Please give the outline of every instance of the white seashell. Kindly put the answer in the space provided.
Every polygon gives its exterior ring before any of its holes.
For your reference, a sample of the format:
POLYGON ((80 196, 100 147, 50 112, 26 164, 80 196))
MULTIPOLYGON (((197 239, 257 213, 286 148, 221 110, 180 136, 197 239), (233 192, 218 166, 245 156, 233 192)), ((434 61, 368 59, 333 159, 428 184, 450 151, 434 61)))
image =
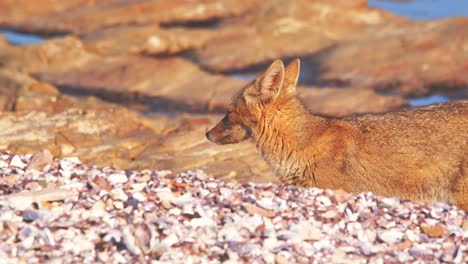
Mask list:
POLYGON ((181 215, 182 212, 179 208, 175 207, 173 209, 172 207, 169 211, 168 209, 169 214, 174 215, 181 215))
POLYGON ((438 224, 439 222, 440 221, 436 219, 426 218, 425 220, 424 218, 424 222, 431 226, 434 226, 438 224))
POLYGON ((76 157, 68 157, 66 158, 62 158, 59 162, 60 169, 63 171, 70 171, 74 169, 79 164, 81 164, 81 161, 76 157))
POLYGON ((227 241, 238 242, 242 242, 246 239, 244 237, 240 235, 238 231, 239 231, 238 226, 233 224, 226 224, 220 229, 217 235, 219 241, 227 241))
POLYGON ((170 189, 170 188, 165 187, 163 188, 159 188, 155 189, 155 192, 157 196, 160 201, 170 201, 175 197, 170 189))
POLYGON ((397 208, 400 204, 400 200, 397 198, 393 197, 391 198, 383 198, 381 201, 385 204, 391 207, 397 208))
POLYGON ((372 255, 378 253, 381 249, 373 244, 374 243, 366 242, 362 242, 358 244, 360 249, 363 254, 367 256, 372 255))
POLYGON ((290 252, 286 251, 280 251, 280 252, 276 254, 275 259, 275 263, 278 264, 285 264, 292 263, 291 261, 291 257, 292 257, 290 252))
POLYGON ((163 171, 158 171, 157 173, 158 177, 163 178, 168 177, 166 176, 172 175, 172 171, 168 170, 161 170, 163 171))
POLYGON ((401 252, 396 252, 396 254, 398 262, 403 263, 408 263, 412 261, 413 259, 413 257, 408 254, 409 253, 403 252, 399 251, 401 252))
POLYGON ((414 231, 409 229, 407 230, 406 230, 404 234, 405 234, 406 238, 412 242, 418 242, 419 240, 418 234, 417 236, 414 231))
POLYGON ((272 251, 276 248, 279 248, 284 242, 279 241, 276 237, 270 237, 263 240, 263 245, 264 249, 271 251, 272 251))
POLYGON ((128 181, 128 177, 123 173, 112 173, 114 174, 110 174, 107 178, 108 182, 112 185, 115 185, 124 183, 128 181))
POLYGON ((351 234, 354 234, 363 229, 362 228, 362 227, 360 223, 358 222, 350 222, 346 227, 347 231, 351 234))
POLYGON ((186 193, 182 195, 183 196, 175 197, 173 196, 171 200, 170 200, 172 204, 176 205, 177 206, 182 207, 186 204, 191 204, 194 198, 191 193, 186 193))
POLYGON ((199 192, 200 196, 203 197, 209 196, 211 193, 211 192, 205 189, 200 189, 199 192))
POLYGON ((119 210, 124 208, 124 203, 121 201, 114 201, 113 204, 114 208, 115 208, 119 210))
POLYGON ((98 260, 102 262, 107 262, 109 261, 109 257, 108 252, 98 252, 97 255, 98 260))
POLYGON ((195 213, 193 209, 193 205, 191 204, 186 204, 184 205, 183 206, 182 213, 186 215, 194 215, 195 213))
POLYGON ((221 196, 223 200, 230 199, 232 197, 232 193, 233 193, 231 189, 223 187, 221 187, 219 191, 221 196))
POLYGON ((73 245, 72 252, 75 254, 80 254, 81 252, 85 252, 94 250, 95 246, 93 242, 83 236, 76 236, 73 240, 73 245))
POLYGON ((275 255, 272 253, 268 251, 264 250, 262 253, 262 258, 264 262, 268 264, 271 263, 275 263, 275 255))
POLYGON ((358 220, 359 216, 359 214, 357 213, 353 213, 348 207, 345 211, 347 218, 347 220, 351 222, 356 221, 358 220))
POLYGON ((132 254, 138 255, 142 253, 136 242, 136 237, 134 236, 132 231, 130 227, 126 226, 128 227, 124 227, 122 233, 122 239, 125 245, 132 254))
POLYGON ((109 194, 110 198, 112 198, 114 200, 126 201, 128 200, 128 196, 127 195, 123 190, 124 189, 119 188, 115 188, 115 189, 110 190, 109 194))
POLYGON ((22 169, 24 169, 27 165, 28 164, 24 163, 20 157, 21 156, 16 155, 11 159, 10 164, 10 166, 12 166, 22 169))
POLYGON ((363 242, 375 242, 377 235, 375 231, 376 230, 370 229, 360 229, 362 230, 358 230, 357 235, 358 239, 363 242))
POLYGON ((266 197, 273 198, 275 197, 275 193, 271 191, 264 191, 260 192, 259 196, 263 198, 266 197))
POLYGON ((132 188, 133 191, 139 192, 143 190, 147 185, 147 183, 145 182, 141 183, 136 183, 132 184, 131 188, 132 188))
POLYGON ((251 233, 254 233, 256 231, 257 227, 263 224, 263 217, 257 214, 253 214, 255 215, 249 215, 245 217, 241 220, 241 226, 248 229, 251 233))
POLYGON ((121 253, 117 252, 112 255, 113 259, 112 263, 119 263, 123 264, 128 263, 128 261, 121 253))
POLYGON ((21 242, 19 246, 21 249, 25 249, 26 250, 32 248, 33 244, 34 246, 35 236, 29 236, 25 238, 21 241, 21 242))
POLYGON ((4 161, 5 160, 0 160, 0 168, 7 168, 9 165, 10 164, 4 161))
POLYGON ((340 249, 335 249, 332 256, 331 263, 350 263, 347 261, 349 258, 346 253, 346 252, 340 249))
POLYGON ((388 244, 393 244, 398 243, 402 241, 404 235, 402 232, 394 230, 386 230, 379 233, 378 234, 378 238, 384 242, 388 244))
POLYGON ((318 196, 317 195, 316 200, 319 204, 320 205, 326 207, 332 205, 332 204, 331 200, 327 197, 325 196, 318 196))
POLYGON ((306 241, 309 240, 317 240, 321 238, 323 234, 322 235, 322 231, 310 222, 308 221, 302 221, 297 224, 291 226, 291 231, 296 233, 301 239, 306 241))
POLYGON ((214 182, 208 182, 207 184, 206 182, 206 187, 211 188, 217 188, 218 187, 218 183, 214 182))
POLYGON ((216 225, 216 223, 210 218, 204 218, 200 217, 202 218, 194 218, 191 220, 190 221, 189 225, 193 228, 195 229, 201 227, 211 227, 216 225))
POLYGON ((171 234, 169 235, 165 238, 162 241, 162 242, 165 246, 169 248, 173 246, 173 245, 178 243, 179 242, 179 238, 175 234, 171 234))
POLYGON ((322 217, 328 219, 332 219, 337 217, 338 216, 338 212, 335 210, 329 210, 325 212, 320 215, 322 217))
POLYGON ((274 208, 273 198, 269 197, 265 197, 258 200, 256 200, 256 204, 261 207, 268 210, 273 210, 274 208))
POLYGON ((91 216, 96 218, 104 216, 106 213, 105 207, 105 203, 104 202, 100 200, 101 201, 97 201, 92 207, 89 212, 90 212, 90 216, 91 216))
POLYGON ((41 233, 41 235, 45 243, 49 245, 54 246, 56 245, 56 242, 53 235, 52 234, 49 228, 44 228, 41 233))
POLYGON ((146 195, 142 192, 136 192, 132 194, 132 197, 137 200, 141 202, 146 201, 147 199, 146 195))

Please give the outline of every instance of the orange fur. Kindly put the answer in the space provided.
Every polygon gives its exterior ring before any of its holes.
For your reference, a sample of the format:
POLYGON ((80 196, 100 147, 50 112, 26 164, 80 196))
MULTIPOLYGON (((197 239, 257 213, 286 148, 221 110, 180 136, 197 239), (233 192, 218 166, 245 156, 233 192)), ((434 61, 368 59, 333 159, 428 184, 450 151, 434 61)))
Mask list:
POLYGON ((282 62, 278 60, 273 63, 268 70, 255 81, 245 87, 242 92, 234 101, 224 119, 207 133, 207 138, 219 144, 235 143, 252 138, 268 164, 283 182, 303 187, 315 187, 344 190, 355 193, 366 191, 385 196, 394 196, 431 203, 445 202, 454 204, 468 211, 468 100, 419 108, 407 109, 393 113, 359 115, 336 119, 323 117, 311 114, 295 96, 299 67, 299 60, 295 60, 285 70, 282 62))

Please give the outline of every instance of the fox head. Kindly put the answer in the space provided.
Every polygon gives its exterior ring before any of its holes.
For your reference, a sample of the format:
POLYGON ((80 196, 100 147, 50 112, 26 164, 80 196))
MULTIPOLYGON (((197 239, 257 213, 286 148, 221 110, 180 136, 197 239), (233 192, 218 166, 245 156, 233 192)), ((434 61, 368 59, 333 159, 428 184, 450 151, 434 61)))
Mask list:
POLYGON ((237 143, 251 138, 256 132, 258 123, 268 119, 281 105, 295 97, 296 91, 296 87, 300 70, 300 59, 296 59, 285 68, 283 62, 279 60, 274 61, 267 70, 256 79, 246 86, 233 101, 229 107, 228 112, 221 121, 205 134, 209 140, 219 144, 228 144, 237 143))

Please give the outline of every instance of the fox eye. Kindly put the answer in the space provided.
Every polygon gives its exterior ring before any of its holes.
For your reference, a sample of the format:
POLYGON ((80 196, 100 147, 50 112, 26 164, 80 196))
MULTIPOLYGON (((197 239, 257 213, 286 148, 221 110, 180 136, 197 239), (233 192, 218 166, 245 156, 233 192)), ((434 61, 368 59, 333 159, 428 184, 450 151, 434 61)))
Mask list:
POLYGON ((229 128, 231 127, 231 123, 230 118, 231 113, 227 113, 229 114, 226 114, 224 118, 223 117, 222 121, 225 127, 229 128))

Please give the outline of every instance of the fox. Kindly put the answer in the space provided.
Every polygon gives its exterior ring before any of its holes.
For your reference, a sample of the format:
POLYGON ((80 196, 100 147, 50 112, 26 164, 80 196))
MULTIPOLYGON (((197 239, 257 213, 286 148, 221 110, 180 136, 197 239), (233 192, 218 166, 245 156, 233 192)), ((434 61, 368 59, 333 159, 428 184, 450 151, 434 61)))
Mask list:
POLYGON ((349 193, 371 192, 380 196, 413 200, 432 204, 441 202, 454 205, 468 212, 468 100, 464 100, 416 108, 407 108, 385 113, 356 114, 344 117, 335 118, 311 113, 301 101, 296 93, 296 89, 300 70, 300 59, 295 59, 286 68, 281 60, 276 60, 257 78, 244 87, 229 105, 227 113, 217 124, 206 133, 207 139, 217 144, 233 144, 250 139, 255 143, 263 158, 281 182, 304 188, 316 187, 324 189, 343 190, 349 193))

